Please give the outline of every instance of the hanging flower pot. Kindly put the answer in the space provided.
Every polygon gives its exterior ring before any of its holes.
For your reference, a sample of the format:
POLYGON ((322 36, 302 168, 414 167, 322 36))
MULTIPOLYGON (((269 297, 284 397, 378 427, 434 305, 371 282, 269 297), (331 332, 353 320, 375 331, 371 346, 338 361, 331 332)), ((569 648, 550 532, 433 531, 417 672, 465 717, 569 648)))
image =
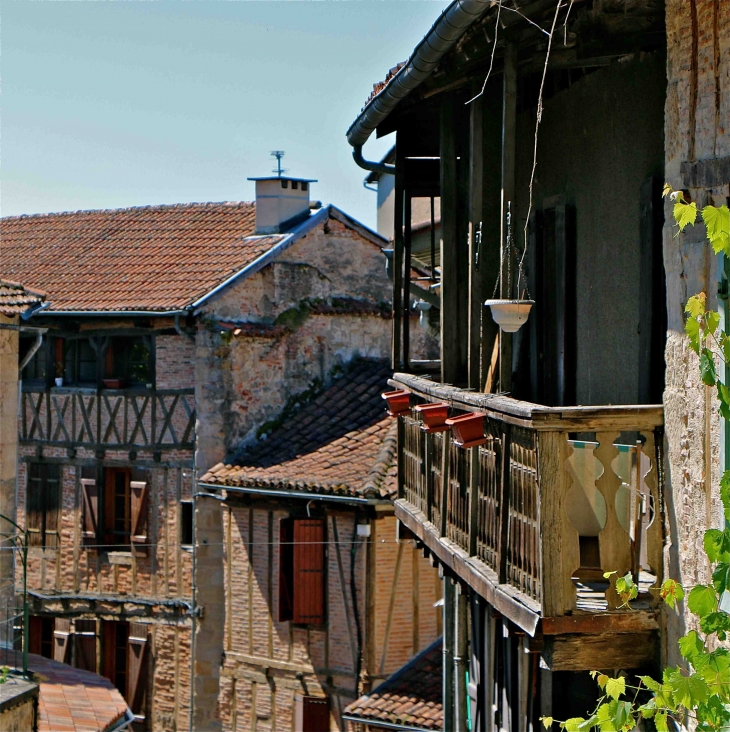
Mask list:
POLYGON ((512 300, 490 299, 485 302, 485 305, 490 307, 492 316, 502 331, 509 333, 517 332, 527 320, 534 300, 512 300))
POLYGON ((447 431, 450 427, 445 423, 448 416, 449 405, 445 403, 429 403, 417 405, 414 409, 423 417, 423 422, 421 429, 425 432, 430 433, 447 431))
POLYGON ((452 418, 446 420, 445 424, 451 427, 454 442, 460 447, 467 449, 487 442, 487 438, 484 434, 484 414, 469 413, 464 415, 452 418))
POLYGON ((388 410, 388 414, 393 417, 396 417, 409 411, 410 407, 410 392, 406 390, 396 390, 382 393, 381 397, 387 401, 388 410))

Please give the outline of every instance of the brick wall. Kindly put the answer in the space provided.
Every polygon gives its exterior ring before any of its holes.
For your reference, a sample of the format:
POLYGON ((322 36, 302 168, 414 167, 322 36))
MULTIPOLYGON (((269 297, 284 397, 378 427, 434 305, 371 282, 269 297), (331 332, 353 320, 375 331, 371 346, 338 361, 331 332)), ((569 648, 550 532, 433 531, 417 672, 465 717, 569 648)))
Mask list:
MULTIPOLYGON (((224 654, 219 704, 224 730, 252 729, 290 732, 296 693, 330 697, 332 730, 345 729, 340 717, 343 708, 355 698, 356 632, 350 584, 350 551, 355 519, 353 510, 327 510, 327 622, 323 628, 296 626, 289 622, 278 622, 279 562, 278 537, 279 523, 290 511, 258 504, 251 508, 235 502, 225 506, 223 524, 225 555, 225 619, 224 654)), ((370 540, 358 539, 355 570, 357 602, 363 636, 363 681, 369 687, 399 668, 417 651, 429 645, 438 636, 437 610, 432 606, 441 594, 436 572, 410 542, 397 545, 394 516, 385 516, 373 521, 370 540), (402 555, 397 579, 394 573, 399 551, 402 555)), ((315 515, 323 515, 318 507, 315 515)))
MULTIPOLYGON (((708 245, 701 225, 676 238, 669 201, 665 210, 664 253, 667 283, 668 338, 666 349, 667 379, 665 394, 667 500, 669 504, 667 523, 668 548, 665 569, 688 586, 709 580, 709 568, 701 546, 704 528, 723 525, 718 491, 721 463, 719 418, 712 390, 700 382, 697 358, 689 349, 683 330, 683 309, 688 297, 703 290, 708 296, 708 305, 717 309, 717 260, 708 245)), ((667 0, 666 11, 668 52, 665 121, 665 178, 675 189, 687 189, 698 205, 725 203, 730 193, 726 179, 695 188, 683 172, 682 164, 730 156, 730 4, 708 0, 667 0)), ((670 664, 678 661, 676 639, 693 622, 689 616, 668 612, 667 652, 670 664)))

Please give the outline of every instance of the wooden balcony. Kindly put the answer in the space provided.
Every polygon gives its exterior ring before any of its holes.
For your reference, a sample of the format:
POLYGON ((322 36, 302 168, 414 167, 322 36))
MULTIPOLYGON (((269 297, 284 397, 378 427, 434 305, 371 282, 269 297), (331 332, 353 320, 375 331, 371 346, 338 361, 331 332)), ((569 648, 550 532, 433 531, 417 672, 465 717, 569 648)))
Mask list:
POLYGON ((426 433, 414 408, 399 417, 399 495, 395 514, 433 556, 535 640, 550 668, 568 670, 638 666, 653 659, 658 628, 657 589, 662 580, 662 526, 661 483, 659 471, 663 413, 662 406, 620 406, 549 408, 504 397, 461 390, 412 375, 396 374, 391 385, 411 392, 411 407, 423 402, 447 402, 453 414, 472 412, 484 414, 485 443, 467 450, 455 444, 449 431, 426 433), (616 578, 631 572, 640 589, 638 598, 626 608, 615 590, 616 578), (589 660, 575 648, 585 644, 588 632, 594 645, 589 660), (594 647, 601 634, 606 634, 603 648, 594 647), (616 571, 608 581, 602 576, 605 571, 616 571))
POLYGON ((48 390, 23 389, 19 428, 21 443, 102 449, 110 448, 126 450, 149 449, 156 451, 168 449, 193 449, 195 440, 195 405, 193 389, 113 389, 98 390, 83 388, 61 387, 48 390))

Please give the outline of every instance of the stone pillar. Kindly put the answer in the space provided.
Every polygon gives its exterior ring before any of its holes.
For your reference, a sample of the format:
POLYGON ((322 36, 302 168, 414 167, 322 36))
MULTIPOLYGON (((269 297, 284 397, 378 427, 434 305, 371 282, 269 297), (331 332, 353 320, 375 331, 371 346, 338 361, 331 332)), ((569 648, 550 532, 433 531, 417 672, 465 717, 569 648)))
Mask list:
MULTIPOLYGON (((225 601, 223 559, 223 537, 221 503, 213 498, 197 497, 195 501, 195 561, 194 582, 196 607, 202 607, 202 615, 196 619, 193 646, 194 661, 192 690, 193 716, 193 729, 197 732, 219 732, 221 725, 218 705, 220 673, 222 663, 225 614, 225 601)), ((226 452, 226 403, 225 372, 228 365, 227 347, 217 333, 200 326, 196 338, 195 394, 196 412, 196 481, 211 467, 224 459, 226 452)), ((204 492, 198 488, 195 493, 204 492)))
MULTIPOLYGON (((15 506, 17 466, 18 432, 18 331, 0 330, 0 513, 15 520, 16 510, 15 506)), ((14 569, 13 553, 9 551, 0 551, 0 587, 7 587, 0 594, 0 607, 5 607, 7 602, 12 602, 14 595, 13 583, 14 569)), ((4 535, 14 532, 14 527, 7 522, 0 520, 0 532, 4 535)), ((0 315, 0 323, 9 324, 18 322, 0 315)), ((0 536, 0 547, 5 548, 12 545, 0 536)), ((0 632, 5 632, 4 625, 0 632)))

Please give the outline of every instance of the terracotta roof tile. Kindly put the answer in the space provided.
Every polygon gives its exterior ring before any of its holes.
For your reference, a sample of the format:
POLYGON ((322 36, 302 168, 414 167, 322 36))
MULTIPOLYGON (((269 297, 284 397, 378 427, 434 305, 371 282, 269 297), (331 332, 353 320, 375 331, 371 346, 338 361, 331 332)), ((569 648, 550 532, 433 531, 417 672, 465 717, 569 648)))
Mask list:
POLYGON ((123 696, 109 680, 94 673, 82 670, 29 653, 29 668, 33 674, 33 679, 39 686, 38 732, 102 732, 123 718, 128 708, 123 696))
POLYGON ((19 315, 41 304, 45 299, 45 293, 25 287, 19 283, 3 279, 0 279, 0 314, 8 316, 12 316, 19 315))
POLYGON ((383 361, 359 360, 351 365, 347 372, 270 436, 258 444, 233 464, 220 463, 203 476, 202 482, 224 486, 261 487, 273 489, 294 489, 375 498, 391 498, 396 487, 391 475, 395 451, 395 422, 385 415, 385 405, 380 394, 387 389, 387 380, 392 371, 383 361))
POLYGON ((359 721, 367 720, 377 727, 377 722, 400 725, 427 730, 443 730, 442 678, 442 643, 439 639, 380 685, 371 693, 362 697, 351 704, 344 711, 345 717, 359 721))
POLYGON ((0 258, 2 275, 45 290, 53 305, 49 311, 89 310, 146 310, 161 311, 178 309, 189 305, 266 252, 283 239, 283 235, 255 237, 255 204, 250 202, 199 203, 19 216, 0 219, 0 258))

